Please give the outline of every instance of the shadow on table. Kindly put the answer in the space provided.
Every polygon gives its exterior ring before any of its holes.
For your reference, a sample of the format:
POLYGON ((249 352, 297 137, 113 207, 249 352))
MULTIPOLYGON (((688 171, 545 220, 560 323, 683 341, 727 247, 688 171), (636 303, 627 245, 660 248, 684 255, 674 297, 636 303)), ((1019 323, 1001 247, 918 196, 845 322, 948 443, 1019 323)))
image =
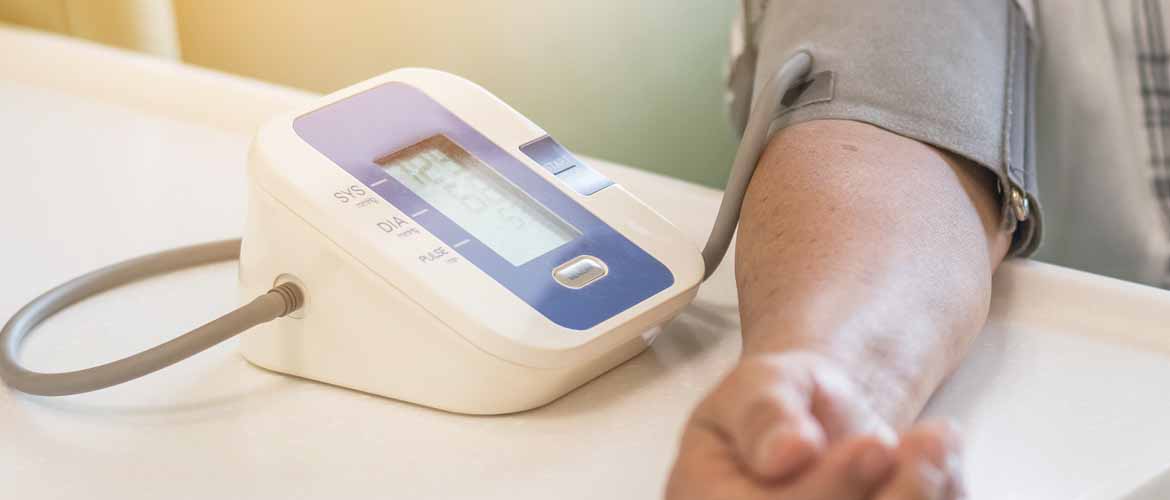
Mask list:
POLYGON ((740 343, 737 308, 730 306, 696 301, 673 320, 665 325, 649 349, 632 359, 546 406, 529 412, 535 416, 548 417, 566 416, 603 411, 610 407, 624 403, 628 398, 644 398, 662 400, 661 392, 669 392, 681 398, 697 399, 722 376, 738 356, 740 343), (670 372, 673 380, 666 382, 661 381, 670 372), (670 386, 655 388, 658 383, 670 383, 670 386), (662 391, 651 395, 645 391, 657 389, 662 391))

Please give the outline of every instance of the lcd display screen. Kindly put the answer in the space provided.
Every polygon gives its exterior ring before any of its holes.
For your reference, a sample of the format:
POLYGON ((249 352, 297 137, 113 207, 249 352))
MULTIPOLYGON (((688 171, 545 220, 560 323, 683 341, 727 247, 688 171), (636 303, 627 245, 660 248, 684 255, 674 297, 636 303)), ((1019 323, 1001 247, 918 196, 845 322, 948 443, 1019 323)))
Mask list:
POLYGON ((445 136, 437 135, 378 160, 378 164, 391 176, 514 266, 520 266, 578 237, 581 233, 510 182, 500 174, 445 136))

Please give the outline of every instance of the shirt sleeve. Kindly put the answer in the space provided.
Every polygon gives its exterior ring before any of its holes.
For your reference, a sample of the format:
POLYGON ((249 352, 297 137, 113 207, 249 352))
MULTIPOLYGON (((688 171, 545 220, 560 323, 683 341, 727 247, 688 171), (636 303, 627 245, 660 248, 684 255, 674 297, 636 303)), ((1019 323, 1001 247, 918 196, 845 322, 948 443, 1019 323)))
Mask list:
POLYGON ((1004 224, 1014 232, 1011 255, 1026 256, 1035 251, 1041 239, 1041 214, 1036 186, 1034 120, 1035 43, 1029 20, 1030 0, 747 0, 732 31, 733 49, 727 92, 733 127, 742 132, 753 96, 784 61, 798 50, 807 50, 813 56, 812 83, 803 87, 817 94, 797 96, 775 121, 775 129, 814 119, 846 119, 864 122, 949 151, 992 171, 998 177, 1004 224))

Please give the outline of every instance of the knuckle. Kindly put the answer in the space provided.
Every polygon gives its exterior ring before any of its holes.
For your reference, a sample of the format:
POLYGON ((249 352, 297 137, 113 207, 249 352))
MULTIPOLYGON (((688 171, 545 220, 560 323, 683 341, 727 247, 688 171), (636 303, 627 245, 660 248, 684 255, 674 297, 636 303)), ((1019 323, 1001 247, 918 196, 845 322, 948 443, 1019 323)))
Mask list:
POLYGON ((750 428, 752 427, 770 423, 780 419, 787 413, 786 405, 779 399, 767 394, 757 394, 746 402, 743 413, 743 420, 742 424, 750 428))
POLYGON ((802 398, 799 394, 806 389, 780 367, 774 366, 770 361, 750 362, 745 360, 720 383, 700 405, 711 414, 722 420, 732 420, 734 425, 742 425, 755 422, 766 422, 781 418, 798 410, 794 405, 798 405, 802 398))

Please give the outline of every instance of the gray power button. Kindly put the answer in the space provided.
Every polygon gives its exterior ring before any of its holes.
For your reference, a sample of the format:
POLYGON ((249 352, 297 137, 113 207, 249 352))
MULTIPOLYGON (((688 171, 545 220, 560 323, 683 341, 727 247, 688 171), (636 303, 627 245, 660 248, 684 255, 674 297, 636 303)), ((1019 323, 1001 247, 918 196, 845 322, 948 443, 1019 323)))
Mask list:
POLYGON ((574 289, 579 289, 606 275, 609 270, 601 260, 591 256, 580 256, 556 268, 553 272, 554 277, 561 285, 574 289))

